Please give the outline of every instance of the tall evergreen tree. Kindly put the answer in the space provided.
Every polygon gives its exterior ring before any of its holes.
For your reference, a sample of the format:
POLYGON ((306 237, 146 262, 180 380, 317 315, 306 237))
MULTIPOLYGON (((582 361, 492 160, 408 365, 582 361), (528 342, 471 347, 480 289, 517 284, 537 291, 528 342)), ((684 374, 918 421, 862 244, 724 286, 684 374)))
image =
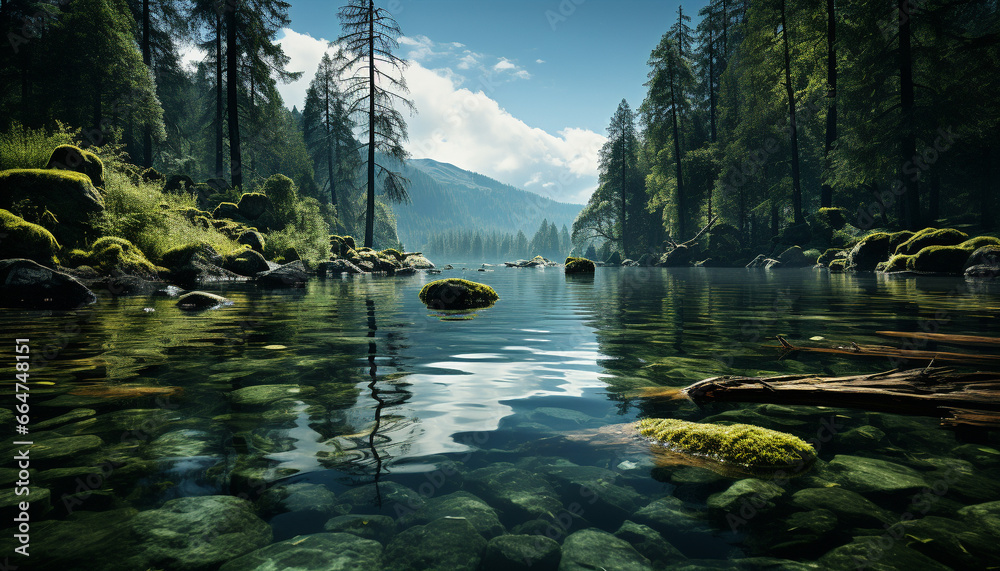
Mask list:
POLYGON ((357 145, 353 135, 353 124, 347 111, 340 85, 341 68, 337 62, 342 56, 339 51, 336 59, 325 52, 307 92, 306 101, 302 117, 304 135, 318 172, 326 172, 324 186, 328 186, 330 202, 334 207, 338 206, 338 191, 341 184, 345 186, 339 192, 344 192, 353 187, 354 174, 360 166, 360 158, 356 149, 357 145))
POLYGON ((399 168, 408 156, 401 143, 407 139, 406 124, 399 107, 413 111, 413 103, 404 96, 408 91, 402 73, 407 63, 392 52, 399 47, 397 39, 401 34, 398 24, 387 10, 375 7, 374 0, 350 0, 338 12, 345 32, 337 41, 348 51, 345 67, 357 67, 358 72, 350 78, 344 91, 350 111, 358 116, 367 142, 367 199, 364 246, 372 247, 375 210, 375 185, 378 177, 382 180, 383 192, 390 201, 401 202, 408 200, 406 189, 407 181, 399 172, 390 167, 399 168), (379 153, 398 164, 377 163, 379 153))

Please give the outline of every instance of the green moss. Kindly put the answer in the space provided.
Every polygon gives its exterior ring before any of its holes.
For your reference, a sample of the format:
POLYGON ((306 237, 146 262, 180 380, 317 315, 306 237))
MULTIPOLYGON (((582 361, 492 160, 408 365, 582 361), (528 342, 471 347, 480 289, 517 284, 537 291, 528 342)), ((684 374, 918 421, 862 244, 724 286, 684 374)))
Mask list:
POLYGON ((431 282, 425 285, 419 293, 419 299, 433 309, 466 309, 487 307, 492 305, 500 298, 491 286, 462 279, 449 278, 431 282))
POLYGON ((203 243, 192 243, 170 249, 162 255, 160 261, 162 265, 168 268, 173 269, 186 265, 196 259, 201 258, 219 258, 219 254, 211 245, 203 243))
POLYGON ((72 145, 60 145, 54 149, 46 166, 47 169, 55 169, 66 170, 81 173, 87 176, 95 187, 104 187, 105 182, 104 175, 104 165, 100 158, 91 152, 72 145))
POLYGON ((838 258, 831 261, 828 266, 830 271, 836 273, 843 272, 845 271, 847 262, 846 258, 838 258))
POLYGON ((102 237, 94 242, 91 247, 89 257, 92 266, 103 274, 109 274, 116 270, 129 274, 151 277, 156 276, 158 272, 154 265, 146 258, 142 251, 127 240, 116 237, 102 237))
POLYGON ((571 257, 567 257, 565 263, 565 273, 569 274, 578 273, 591 273, 595 272, 595 264, 590 260, 585 258, 571 257))
POLYGON ((42 265, 51 266, 55 264, 55 257, 60 247, 54 236, 42 226, 30 223, 6 210, 0 209, 0 236, 2 236, 3 253, 0 257, 7 258, 24 258, 32 260, 42 265))
POLYGON ((829 266, 831 262, 838 258, 843 258, 846 254, 843 249, 837 248, 831 248, 826 250, 816 258, 816 263, 821 264, 825 266, 829 266))
POLYGON ((72 268, 77 268, 83 266, 90 266, 90 254, 88 251, 80 249, 70 249, 72 250, 62 252, 60 255, 60 259, 63 265, 72 268))
POLYGON ((0 208, 14 211, 14 205, 22 206, 27 205, 38 212, 49 211, 60 223, 61 228, 53 228, 55 234, 64 244, 76 242, 70 239, 71 230, 83 230, 88 231, 92 229, 92 220, 103 213, 105 209, 105 201, 86 175, 69 170, 35 169, 15 169, 0 172, 0 208))
POLYGON ((942 229, 928 228, 921 230, 899 245, 895 250, 895 254, 916 254, 923 249, 929 246, 951 246, 960 244, 968 239, 968 235, 963 232, 954 229, 946 228, 942 229))
POLYGON ((239 214, 248 220, 255 220, 264 214, 269 204, 269 199, 264 193, 245 193, 240 198, 237 206, 239 214))
POLYGON ((885 266, 879 271, 890 272, 896 272, 903 271, 910 269, 911 261, 914 257, 913 255, 898 254, 892 256, 885 264, 885 266))
POLYGON ((356 244, 355 239, 351 236, 343 236, 343 240, 346 245, 350 248, 352 249, 356 249, 356 244))
POLYGON ((848 213, 845 208, 835 207, 824 207, 817 210, 816 218, 834 230, 842 228, 847 222, 848 217, 848 213))
POLYGON ((957 246, 929 246, 922 249, 908 261, 907 268, 915 271, 945 273, 954 274, 961 273, 973 250, 959 245, 957 246))
POLYGON ((973 251, 981 247, 988 246, 1000 246, 1000 239, 992 236, 976 236, 978 237, 971 238, 958 245, 961 247, 973 251))
POLYGON ((890 253, 889 249, 890 235, 884 232, 874 232, 864 237, 853 247, 848 255, 847 269, 858 271, 873 271, 879 262, 886 261, 890 253))
POLYGON ((221 202, 212 212, 212 217, 217 220, 230 219, 239 214, 239 209, 237 204, 230 202, 221 202))
POLYGON ((383 257, 390 256, 397 261, 402 261, 403 257, 402 253, 395 249, 390 248, 382 251, 380 253, 383 257))
POLYGON ((248 246, 243 248, 236 250, 223 257, 223 262, 222 267, 227 270, 242 276, 254 276, 255 274, 269 270, 269 266, 262 255, 248 246))
POLYGON ((916 233, 908 230, 903 230, 890 234, 889 248, 891 252, 895 252, 899 245, 910 239, 916 233))
POLYGON ((696 423, 674 419, 643 419, 636 424, 639 434, 678 449, 683 452, 710 457, 720 462, 734 464, 747 468, 769 470, 798 467, 815 459, 815 450, 807 443, 794 435, 745 424, 720 425, 696 423))

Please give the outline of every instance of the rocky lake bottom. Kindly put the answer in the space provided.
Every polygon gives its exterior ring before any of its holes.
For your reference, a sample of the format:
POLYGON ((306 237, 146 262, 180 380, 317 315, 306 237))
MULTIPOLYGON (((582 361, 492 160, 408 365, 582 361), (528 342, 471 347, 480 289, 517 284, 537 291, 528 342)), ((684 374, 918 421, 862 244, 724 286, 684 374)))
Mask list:
MULTIPOLYGON (((899 344, 874 332, 884 330, 999 336, 1000 285, 950 278, 828 273, 823 270, 600 268, 591 276, 567 276, 558 268, 497 268, 485 272, 450 270, 439 276, 314 278, 303 290, 266 292, 236 285, 218 290, 234 303, 196 314, 181 312, 170 297, 117 297, 98 291, 98 303, 70 313, 8 310, 0 314, 0 327, 9 337, 30 339, 30 559, 14 554, 20 473, 11 461, 0 467, 3 553, 11 563, 35 570, 148 569, 183 570, 346 569, 441 570, 845 569, 989 569, 1000 560, 1000 439, 994 432, 960 438, 933 419, 841 408, 768 404, 694 404, 686 400, 639 397, 643 387, 681 387, 717 375, 851 375, 889 370, 900 364, 881 359, 808 353, 781 356, 775 334, 804 345, 899 344), (745 423, 793 434, 813 444, 819 458, 804 474, 778 479, 718 473, 699 463, 663 462, 648 442, 597 438, 602 429, 644 418, 676 418, 703 423, 745 423), (461 277, 491 285, 501 298, 490 308, 460 313, 429 310, 416 298, 421 285, 439 277, 461 277)), ((0 422, 12 436, 16 401, 10 380, 3 394, 0 422)), ((6 458, 19 453, 7 438, 6 458)))

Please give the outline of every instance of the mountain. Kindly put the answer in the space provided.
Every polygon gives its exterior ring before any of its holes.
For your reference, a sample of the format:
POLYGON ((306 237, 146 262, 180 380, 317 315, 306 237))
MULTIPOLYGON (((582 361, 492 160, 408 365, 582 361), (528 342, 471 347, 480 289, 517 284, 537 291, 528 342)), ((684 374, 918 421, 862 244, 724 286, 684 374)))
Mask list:
POLYGON ((408 160, 402 174, 411 181, 408 190, 412 203, 393 205, 399 238, 407 249, 416 250, 425 246, 431 234, 455 230, 476 230, 482 233, 497 232, 515 234, 521 229, 530 240, 545 218, 559 228, 565 225, 569 228, 583 205, 561 203, 449 164, 427 159, 408 160))

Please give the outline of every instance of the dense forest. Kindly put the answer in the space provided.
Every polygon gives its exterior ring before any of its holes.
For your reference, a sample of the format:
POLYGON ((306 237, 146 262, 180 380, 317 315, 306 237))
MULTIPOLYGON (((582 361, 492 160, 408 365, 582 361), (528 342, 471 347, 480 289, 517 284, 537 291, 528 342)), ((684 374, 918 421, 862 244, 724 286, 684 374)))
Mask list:
POLYGON ((889 3, 713 0, 699 12, 696 27, 683 7, 649 57, 648 93, 636 108, 623 100, 609 123, 608 140, 601 153, 600 185, 573 226, 574 241, 608 240, 628 257, 659 253, 693 236, 715 216, 719 246, 703 254, 722 258, 737 248, 744 260, 780 244, 825 247, 847 245, 861 233, 875 228, 916 230, 928 226, 962 226, 986 233, 994 228, 999 185, 994 166, 997 156, 1000 78, 994 63, 1000 60, 1000 15, 996 1, 943 0, 889 3))

